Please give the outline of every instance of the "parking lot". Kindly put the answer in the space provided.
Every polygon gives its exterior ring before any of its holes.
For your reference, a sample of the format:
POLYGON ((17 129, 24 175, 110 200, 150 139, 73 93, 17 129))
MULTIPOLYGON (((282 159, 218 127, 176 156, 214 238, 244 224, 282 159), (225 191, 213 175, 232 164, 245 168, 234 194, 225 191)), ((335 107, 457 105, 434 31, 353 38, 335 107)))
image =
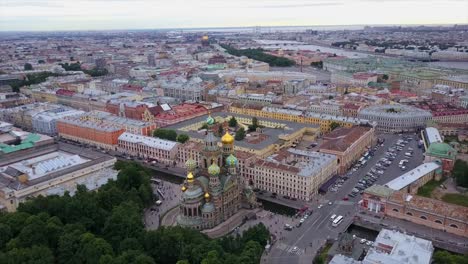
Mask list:
MULTIPOLYGON (((338 178, 334 186, 332 185, 327 193, 318 195, 312 200, 308 202, 287 200, 308 206, 308 211, 313 211, 306 219, 304 214, 296 218, 290 218, 290 222, 285 222, 290 225, 292 229, 291 231, 282 231, 283 239, 274 245, 273 250, 265 258, 266 263, 298 263, 303 260, 312 258, 326 239, 337 239, 340 233, 345 231, 347 227, 353 220, 353 216, 357 214, 357 203, 362 198, 358 191, 357 196, 348 196, 352 191, 366 176, 373 168, 376 172, 376 176, 374 181, 365 182, 365 186, 370 186, 374 184, 382 185, 410 170, 420 165, 423 160, 422 150, 418 148, 417 143, 419 139, 415 134, 400 135, 390 134, 380 134, 376 136, 384 140, 378 147, 372 149, 370 154, 363 166, 357 166, 351 169, 348 174, 338 178), (390 162, 383 165, 383 159, 389 157, 388 149, 397 145, 398 141, 404 138, 405 136, 414 138, 406 143, 399 151, 395 149, 395 154, 388 158, 390 162), (343 222, 337 226, 333 226, 332 221, 333 214, 335 217, 343 216, 343 222), (407 159, 405 171, 398 166, 401 159, 407 159), (412 157, 406 158, 405 154, 410 147, 413 148, 413 152, 412 157), (382 167, 378 169, 383 173, 377 173, 377 167, 382 167), (302 224, 299 224, 303 218, 302 224)), ((275 200, 285 199, 279 196, 275 200)), ((371 176, 367 176, 369 180, 371 176)))

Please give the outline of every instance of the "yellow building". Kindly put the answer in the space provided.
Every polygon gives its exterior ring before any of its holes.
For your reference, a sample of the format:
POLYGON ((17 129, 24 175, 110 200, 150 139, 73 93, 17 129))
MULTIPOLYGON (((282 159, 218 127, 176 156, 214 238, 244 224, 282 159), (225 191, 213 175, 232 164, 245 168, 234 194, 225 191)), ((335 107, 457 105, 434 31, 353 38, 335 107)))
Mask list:
POLYGON ((356 118, 344 117, 338 117, 329 115, 321 114, 317 114, 311 113, 305 116, 301 111, 290 110, 282 109, 278 108, 266 107, 262 109, 242 108, 243 107, 230 106, 229 111, 236 114, 240 114, 258 117, 259 118, 268 118, 287 121, 305 124, 309 124, 320 125, 320 133, 326 133, 331 131, 332 125, 333 123, 337 123, 340 127, 344 127, 349 128, 355 125, 360 123, 361 120, 356 118))

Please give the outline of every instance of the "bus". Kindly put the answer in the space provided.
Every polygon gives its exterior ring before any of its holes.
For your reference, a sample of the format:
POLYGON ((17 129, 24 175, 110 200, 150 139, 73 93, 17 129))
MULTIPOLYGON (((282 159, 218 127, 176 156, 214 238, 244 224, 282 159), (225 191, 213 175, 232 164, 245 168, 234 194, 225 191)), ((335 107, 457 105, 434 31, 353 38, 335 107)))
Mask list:
POLYGON ((340 216, 337 217, 333 220, 332 225, 333 227, 337 227, 343 220, 344 217, 340 215, 340 216))

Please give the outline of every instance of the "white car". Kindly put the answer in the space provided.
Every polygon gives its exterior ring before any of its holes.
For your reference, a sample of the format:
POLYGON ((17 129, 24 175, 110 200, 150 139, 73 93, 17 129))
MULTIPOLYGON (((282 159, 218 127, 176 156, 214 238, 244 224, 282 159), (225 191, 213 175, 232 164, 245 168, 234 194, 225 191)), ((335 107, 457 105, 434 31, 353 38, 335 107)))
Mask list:
POLYGON ((297 252, 298 251, 298 247, 296 246, 292 248, 291 252, 297 252))
POLYGON ((321 203, 318 207, 318 209, 322 208, 323 206, 321 203))
POLYGON ((300 223, 303 223, 305 220, 303 217, 300 221, 300 223))
POLYGON ((368 246, 372 246, 373 242, 371 241, 367 241, 366 244, 368 246))
POLYGON ((362 244, 366 243, 368 241, 365 239, 361 239, 360 242, 362 244))
POLYGON ((333 203, 331 200, 329 203, 328 201, 328 205, 332 205, 333 203))

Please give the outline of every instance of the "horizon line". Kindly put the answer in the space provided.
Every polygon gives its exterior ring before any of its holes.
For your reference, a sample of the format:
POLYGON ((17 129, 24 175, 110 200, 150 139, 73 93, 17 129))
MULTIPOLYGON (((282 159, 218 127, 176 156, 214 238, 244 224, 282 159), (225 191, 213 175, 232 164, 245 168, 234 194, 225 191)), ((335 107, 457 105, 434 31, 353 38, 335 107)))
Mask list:
POLYGON ((142 31, 149 30, 147 31, 156 30, 164 31, 177 30, 193 30, 216 29, 247 29, 259 27, 262 28, 288 28, 311 27, 341 27, 374 26, 441 26, 445 27, 458 25, 463 26, 468 25, 468 22, 463 22, 461 23, 438 23, 434 24, 422 23, 400 24, 386 24, 388 23, 380 24, 350 24, 342 25, 344 24, 326 25, 301 25, 267 26, 269 25, 262 26, 256 25, 248 26, 244 26, 208 27, 172 27, 140 28, 118 29, 80 29, 42 30, 4 30, 0 29, 0 33, 24 33, 47 32, 92 32, 115 31, 142 31))

